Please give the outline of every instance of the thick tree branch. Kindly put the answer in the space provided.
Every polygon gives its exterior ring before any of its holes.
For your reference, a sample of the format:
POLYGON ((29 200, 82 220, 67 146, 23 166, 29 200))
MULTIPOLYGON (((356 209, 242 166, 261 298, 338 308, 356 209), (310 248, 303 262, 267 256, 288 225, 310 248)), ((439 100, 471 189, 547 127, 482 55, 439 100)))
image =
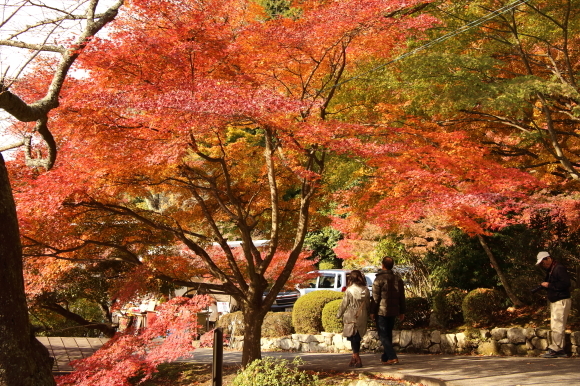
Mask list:
POLYGON ((110 338, 114 336, 115 332, 115 328, 110 325, 103 323, 98 323, 89 321, 82 317, 82 316, 72 312, 63 307, 59 304, 55 302, 49 303, 41 303, 40 307, 54 312, 78 324, 83 327, 88 328, 92 328, 96 329, 101 332, 106 336, 110 338))
POLYGON ((83 31, 69 49, 65 49, 48 45, 36 46, 15 41, 0 41, 0 45, 9 46, 26 49, 33 49, 39 51, 46 51, 57 52, 61 54, 61 59, 55 71, 50 85, 44 97, 32 103, 27 103, 9 90, 5 79, 0 79, 0 107, 18 120, 24 122, 37 122, 36 130, 40 134, 48 149, 48 155, 35 160, 31 158, 27 159, 29 165, 36 167, 40 166, 50 169, 55 161, 57 152, 56 143, 47 125, 49 112, 59 106, 58 99, 65 80, 71 67, 90 40, 94 36, 107 24, 111 22, 117 16, 119 8, 123 5, 124 0, 119 0, 95 20, 94 9, 98 3, 98 0, 93 0, 84 17, 87 22, 83 31))

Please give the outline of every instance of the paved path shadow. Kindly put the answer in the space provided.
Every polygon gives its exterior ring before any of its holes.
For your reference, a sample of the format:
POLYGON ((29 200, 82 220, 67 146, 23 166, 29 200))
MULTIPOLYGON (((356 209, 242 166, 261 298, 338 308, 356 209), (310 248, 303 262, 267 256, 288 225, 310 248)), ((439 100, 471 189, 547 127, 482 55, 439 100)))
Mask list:
MULTIPOLYGON (((580 358, 569 358, 547 359, 535 357, 494 357, 406 354, 399 354, 400 364, 392 366, 380 365, 380 355, 372 353, 362 354, 364 368, 354 369, 347 366, 351 354, 268 352, 264 352, 263 355, 292 359, 297 356, 301 357, 305 363, 301 368, 321 371, 328 370, 381 373, 390 376, 430 386, 515 386, 520 385, 565 386, 580 386, 580 358)), ((194 358, 187 361, 210 363, 213 355, 212 349, 199 349, 194 352, 194 358)), ((241 363, 241 353, 237 351, 224 351, 224 364, 233 365, 241 363)))
MULTIPOLYGON (((364 367, 359 369, 349 368, 350 353, 316 353, 264 352, 263 355, 284 358, 290 360, 299 355, 305 363, 301 368, 320 371, 351 371, 363 373, 379 373, 429 386, 541 386, 580 386, 580 357, 568 358, 547 359, 535 357, 495 357, 406 354, 399 354, 400 364, 393 366, 384 366, 380 364, 380 355, 373 353, 362 354, 364 367)), ((109 339, 103 338, 51 338, 42 337, 38 340, 45 345, 56 359, 53 371, 57 373, 72 371, 68 361, 88 357, 109 339)), ((213 358, 213 348, 201 348, 194 351, 193 358, 181 359, 182 362, 211 363, 213 358)), ((241 365, 242 352, 225 349, 224 354, 224 365, 241 365)))

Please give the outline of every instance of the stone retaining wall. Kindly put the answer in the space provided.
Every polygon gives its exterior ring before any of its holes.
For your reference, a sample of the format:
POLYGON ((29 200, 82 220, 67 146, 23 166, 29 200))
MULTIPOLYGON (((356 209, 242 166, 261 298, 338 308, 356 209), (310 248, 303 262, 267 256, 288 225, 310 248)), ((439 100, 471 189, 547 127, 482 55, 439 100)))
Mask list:
MULTIPOLYGON (((496 355, 507 355, 536 356, 544 352, 547 348, 550 337, 550 331, 542 329, 510 328, 495 328, 491 329, 471 330, 467 332, 446 334, 439 331, 417 330, 409 330, 393 331, 393 343, 397 351, 412 353, 432 353, 496 355)), ((318 335, 296 334, 280 338, 262 338, 261 346, 263 350, 278 350, 302 352, 337 352, 350 351, 351 347, 349 342, 339 334, 324 332, 318 335)), ((366 351, 381 351, 382 347, 376 331, 368 331, 362 341, 362 349, 366 351)), ((567 351, 576 356, 580 356, 580 330, 567 335, 567 351)), ((240 350, 243 345, 243 336, 235 336, 229 345, 240 350)))

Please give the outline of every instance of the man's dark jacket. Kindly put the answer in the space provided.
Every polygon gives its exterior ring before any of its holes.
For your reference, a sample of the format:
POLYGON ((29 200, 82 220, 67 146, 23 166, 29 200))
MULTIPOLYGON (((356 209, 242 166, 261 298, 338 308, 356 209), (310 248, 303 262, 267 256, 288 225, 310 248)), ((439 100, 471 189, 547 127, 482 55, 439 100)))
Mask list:
POLYGON ((371 314, 383 316, 395 316, 405 313, 405 299, 404 284, 401 278, 395 274, 394 274, 392 270, 380 270, 377 274, 374 281, 372 295, 374 301, 371 306, 371 314))
POLYGON ((561 264, 557 262, 554 262, 546 274, 545 281, 549 283, 547 290, 547 297, 550 302, 555 302, 564 299, 570 298, 570 287, 571 285, 569 276, 565 267, 561 264))

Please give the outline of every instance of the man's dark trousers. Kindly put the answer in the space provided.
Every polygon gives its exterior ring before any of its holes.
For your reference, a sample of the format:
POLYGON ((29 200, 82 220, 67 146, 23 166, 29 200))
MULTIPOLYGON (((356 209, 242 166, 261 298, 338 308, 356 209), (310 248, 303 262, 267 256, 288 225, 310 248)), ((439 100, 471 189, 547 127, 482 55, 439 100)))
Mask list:
POLYGON ((395 316, 385 316, 377 315, 377 326, 379 338, 383 346, 384 351, 381 357, 381 361, 384 362, 389 361, 387 360, 397 359, 397 356, 393 347, 392 340, 392 332, 395 324, 396 318, 395 316))

